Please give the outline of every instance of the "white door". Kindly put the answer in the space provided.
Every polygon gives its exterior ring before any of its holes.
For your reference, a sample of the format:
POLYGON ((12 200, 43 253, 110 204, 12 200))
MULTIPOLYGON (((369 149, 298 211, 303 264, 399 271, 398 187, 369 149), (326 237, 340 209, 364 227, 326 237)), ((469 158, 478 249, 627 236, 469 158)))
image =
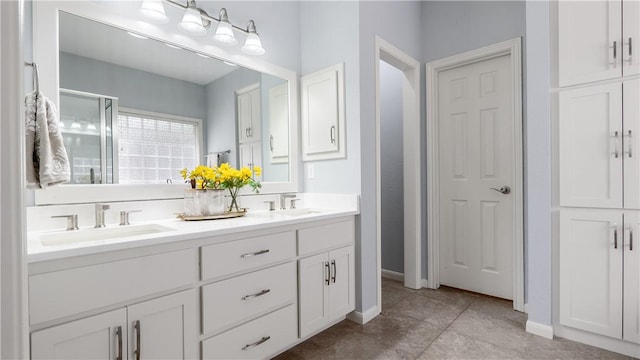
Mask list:
POLYGON ((190 290, 176 294, 162 297, 128 307, 129 339, 129 359, 196 359, 196 351, 198 344, 197 330, 198 324, 196 317, 196 299, 194 291, 190 290))
POLYGON ((623 72, 624 75, 632 75, 640 73, 640 17, 640 1, 636 0, 623 0, 622 4, 623 10, 623 20, 622 41, 624 46, 622 50, 623 72))
POLYGON ((617 210, 574 209, 562 209, 560 213, 559 280, 560 324, 607 336, 618 338, 622 338, 622 271, 623 223, 622 212, 617 210))
POLYGON ((640 209, 640 178, 640 100, 640 80, 637 79, 623 82, 623 139, 624 179, 624 208, 629 209, 640 209))
POLYGON ((284 83, 269 90, 269 105, 270 149, 270 153, 271 163, 288 163, 289 141, 288 137, 289 121, 288 90, 288 84, 284 83))
POLYGON ((439 179, 440 283, 446 285, 509 299, 513 299, 513 225, 514 199, 510 189, 514 184, 513 158, 515 153, 513 136, 514 122, 512 115, 512 81, 510 69, 510 56, 506 55, 440 72, 438 81, 439 179))
POLYGON ((625 212, 624 218, 625 228, 623 253, 624 257, 623 261, 624 267, 623 271, 624 283, 623 334, 623 340, 640 343, 640 214, 637 212, 625 212))
POLYGON ((621 32, 622 4, 621 0, 597 1, 574 1, 559 1, 559 27, 558 31, 559 71, 559 77, 560 87, 618 77, 622 75, 622 36, 621 32))
POLYGON ((623 138, 622 115, 622 85, 618 83, 594 86, 559 92, 559 165, 560 206, 570 206, 622 208, 623 192, 622 174, 623 152, 622 146, 623 138))
POLYGON ((250 87, 237 91, 237 108, 238 126, 239 142, 253 141, 260 140, 260 123, 261 119, 260 94, 260 90, 259 86, 253 85, 250 87))
POLYGON ((126 359, 127 345, 126 310, 120 309, 35 332, 31 334, 31 359, 53 359, 68 360, 72 359, 97 360, 126 359))
POLYGON ((299 260, 299 302, 300 324, 300 335, 303 337, 321 328, 328 323, 329 319, 328 296, 328 288, 330 281, 330 266, 327 253, 324 253, 299 260))
MULTIPOLYGON (((245 143, 241 143, 239 146, 240 167, 248 167, 253 171, 255 166, 262 167, 262 154, 260 146, 262 144, 259 142, 249 142, 245 143)), ((255 180, 262 181, 262 174, 259 176, 255 176, 255 180)))
POLYGON ((347 314, 355 309, 355 290, 354 257, 354 250, 353 246, 346 247, 329 252, 330 266, 329 304, 330 320, 336 319, 347 314))

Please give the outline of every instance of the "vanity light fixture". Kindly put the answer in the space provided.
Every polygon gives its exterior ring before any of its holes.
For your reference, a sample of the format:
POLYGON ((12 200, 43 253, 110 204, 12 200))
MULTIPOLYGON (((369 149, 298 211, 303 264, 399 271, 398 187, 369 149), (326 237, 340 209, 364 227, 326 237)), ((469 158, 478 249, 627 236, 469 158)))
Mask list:
POLYGON ((192 35, 204 36, 214 20, 217 24, 213 39, 221 45, 230 46, 236 45, 238 41, 235 35, 236 31, 247 35, 244 44, 241 49, 245 53, 251 55, 261 55, 265 53, 261 40, 256 30, 255 22, 251 19, 246 28, 238 27, 230 22, 226 8, 221 8, 219 12, 219 18, 212 17, 207 12, 202 9, 197 7, 195 0, 187 0, 186 5, 176 0, 144 0, 140 12, 143 16, 153 22, 158 23, 161 13, 165 18, 163 2, 183 10, 184 14, 178 25, 180 29, 192 35))
POLYGON ((164 6, 161 0, 144 0, 139 11, 144 16, 150 20, 158 24, 165 24, 169 22, 169 18, 166 16, 164 6))

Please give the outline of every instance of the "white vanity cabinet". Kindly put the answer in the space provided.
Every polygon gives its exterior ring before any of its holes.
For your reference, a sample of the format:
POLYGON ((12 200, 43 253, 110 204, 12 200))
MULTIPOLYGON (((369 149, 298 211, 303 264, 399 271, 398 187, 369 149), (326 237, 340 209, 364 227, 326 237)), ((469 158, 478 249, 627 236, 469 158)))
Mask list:
POLYGON ((320 160, 346 157, 345 145, 344 72, 344 65, 343 63, 301 77, 301 117, 302 139, 303 160, 320 160))
POLYGON ((238 129, 239 141, 241 143, 252 141, 259 141, 261 137, 261 117, 260 94, 260 89, 259 84, 255 84, 243 89, 237 90, 236 92, 238 129))
POLYGON ((197 343, 196 295, 194 289, 135 304, 108 312, 37 331, 31 333, 31 345, 32 359, 108 359, 192 359, 196 357, 197 343))
POLYGON ((640 61, 637 52, 640 41, 640 2, 633 0, 625 1, 617 0, 579 1, 561 0, 558 6, 559 25, 558 30, 559 82, 560 86, 566 86, 614 78, 622 76, 638 74, 640 61))
POLYGON ((304 338, 318 331, 354 310, 355 306, 355 290, 354 239, 353 221, 344 221, 337 223, 299 230, 298 237, 300 257, 299 268, 300 336, 304 338))

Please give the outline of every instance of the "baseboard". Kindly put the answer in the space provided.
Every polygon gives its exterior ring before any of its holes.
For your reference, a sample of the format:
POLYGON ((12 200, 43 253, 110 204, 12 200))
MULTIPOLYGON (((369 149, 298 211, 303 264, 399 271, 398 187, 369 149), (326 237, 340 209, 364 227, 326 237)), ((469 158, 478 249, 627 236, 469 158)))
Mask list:
POLYGON ((528 308, 528 303, 525 303, 524 306, 524 313, 528 314, 529 313, 528 308))
POLYGON ((422 278, 421 283, 422 288, 429 288, 428 283, 428 279, 423 279, 422 278))
POLYGON ((405 274, 385 269, 381 269, 381 274, 382 278, 384 278, 397 281, 404 282, 404 275, 405 274))
POLYGON ((553 339, 554 332, 553 331, 553 327, 549 325, 546 325, 530 321, 526 321, 526 332, 543 337, 549 339, 553 339))
POLYGON ((380 312, 378 306, 374 304, 374 306, 363 312, 354 311, 347 315, 347 319, 348 319, 357 323, 363 325, 375 318, 380 312))
POLYGON ((582 343, 604 349, 635 358, 640 358, 640 344, 637 344, 596 334, 581 330, 559 325, 554 326, 554 334, 558 337, 582 343))

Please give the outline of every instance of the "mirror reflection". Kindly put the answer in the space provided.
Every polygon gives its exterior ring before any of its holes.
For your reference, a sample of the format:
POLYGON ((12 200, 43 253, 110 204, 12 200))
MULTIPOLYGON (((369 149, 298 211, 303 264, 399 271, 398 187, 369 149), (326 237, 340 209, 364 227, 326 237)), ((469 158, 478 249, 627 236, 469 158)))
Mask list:
POLYGON ((59 12, 60 100, 60 118, 71 167, 71 182, 77 184, 107 183, 134 184, 181 183, 180 169, 202 164, 215 165, 227 161, 233 166, 262 166, 261 182, 285 182, 289 180, 289 103, 288 84, 286 80, 216 59, 77 16, 59 12))

